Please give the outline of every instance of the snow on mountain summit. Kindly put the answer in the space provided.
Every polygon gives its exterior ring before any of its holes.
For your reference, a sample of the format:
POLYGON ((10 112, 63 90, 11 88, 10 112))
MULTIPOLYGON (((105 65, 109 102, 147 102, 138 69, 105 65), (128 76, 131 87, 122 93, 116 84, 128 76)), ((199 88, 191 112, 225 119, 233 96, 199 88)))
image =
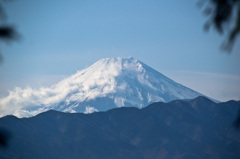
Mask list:
POLYGON ((96 111, 104 111, 113 108, 125 106, 142 107, 146 106, 151 103, 159 101, 166 102, 177 99, 191 99, 201 95, 201 94, 175 82, 138 60, 131 57, 129 58, 105 58, 100 60, 91 66, 71 76, 48 88, 42 88, 35 90, 29 87, 25 89, 17 88, 13 91, 11 91, 7 97, 0 99, 0 112, 4 112, 1 115, 13 114, 20 117, 31 116, 50 109, 67 112, 79 112, 90 113, 96 111), (7 106, 12 106, 12 109, 6 109, 7 106))

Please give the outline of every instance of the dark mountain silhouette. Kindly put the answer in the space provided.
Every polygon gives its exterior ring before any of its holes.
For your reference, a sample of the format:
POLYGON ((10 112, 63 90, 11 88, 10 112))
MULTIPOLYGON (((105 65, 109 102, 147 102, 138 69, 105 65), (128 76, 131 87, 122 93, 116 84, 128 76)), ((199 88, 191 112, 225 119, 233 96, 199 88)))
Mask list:
POLYGON ((30 118, 18 118, 14 116, 6 116, 0 119, 0 127, 5 129, 12 133, 7 149, 0 149, 0 158, 38 159, 52 159, 56 158, 61 159, 75 159, 144 159, 190 159, 194 158, 198 159, 233 159, 240 158, 240 132, 234 128, 233 123, 240 107, 240 102, 232 101, 221 103, 215 103, 204 97, 199 97, 192 100, 177 100, 167 103, 158 102, 154 103, 143 109, 125 107, 113 109, 105 112, 98 112, 90 114, 57 112, 52 110, 30 118))

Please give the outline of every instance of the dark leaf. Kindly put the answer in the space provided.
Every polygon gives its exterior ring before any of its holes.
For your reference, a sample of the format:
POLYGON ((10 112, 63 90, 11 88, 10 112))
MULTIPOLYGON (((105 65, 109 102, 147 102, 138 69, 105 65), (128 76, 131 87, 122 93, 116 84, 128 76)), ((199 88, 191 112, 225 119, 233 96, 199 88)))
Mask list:
POLYGON ((1 26, 0 29, 0 40, 8 41, 11 40, 15 40, 19 37, 15 29, 13 28, 15 27, 9 26, 1 26))

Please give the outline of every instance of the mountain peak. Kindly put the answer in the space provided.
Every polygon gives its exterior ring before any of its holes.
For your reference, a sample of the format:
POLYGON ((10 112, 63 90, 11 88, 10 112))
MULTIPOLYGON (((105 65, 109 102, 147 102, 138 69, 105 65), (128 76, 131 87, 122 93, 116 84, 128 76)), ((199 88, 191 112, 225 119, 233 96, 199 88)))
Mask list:
POLYGON ((191 100, 191 103, 208 103, 208 104, 212 103, 216 103, 217 101, 212 100, 204 96, 199 96, 191 100))
POLYGON ((95 68, 97 67, 108 70, 108 69, 112 68, 116 68, 118 70, 128 70, 136 68, 142 67, 142 65, 143 63, 136 59, 132 57, 123 58, 119 57, 114 57, 116 58, 104 58, 100 60, 91 66, 90 68, 95 68))
POLYGON ((178 99, 191 99, 201 95, 201 94, 175 82, 142 62, 132 57, 123 58, 119 57, 114 58, 104 58, 98 61, 91 66, 83 70, 79 71, 75 74, 67 78, 48 88, 41 88, 37 90, 34 90, 30 88, 17 90, 7 97, 3 99, 0 99, 0 107, 2 104, 9 105, 15 105, 16 108, 13 114, 20 117, 36 115, 38 113, 52 109, 65 112, 80 112, 89 113, 97 111, 104 111, 118 107, 136 107, 141 108, 155 102, 167 102, 178 99))

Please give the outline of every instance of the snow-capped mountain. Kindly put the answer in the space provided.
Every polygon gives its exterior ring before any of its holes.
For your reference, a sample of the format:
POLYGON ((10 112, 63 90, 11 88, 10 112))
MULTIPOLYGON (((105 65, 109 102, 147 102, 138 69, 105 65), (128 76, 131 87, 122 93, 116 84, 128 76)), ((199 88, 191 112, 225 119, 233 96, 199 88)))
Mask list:
POLYGON ((100 60, 91 66, 71 76, 48 88, 42 88, 35 90, 29 87, 25 89, 17 88, 9 93, 10 96, 0 99, 0 109, 2 113, 1 116, 9 114, 13 114, 20 117, 30 116, 35 115, 41 112, 52 109, 65 112, 79 112, 90 113, 96 111, 104 111, 113 108, 126 106, 129 107, 138 107, 140 108, 148 105, 151 103, 160 101, 167 102, 177 99, 191 99, 201 95, 201 94, 195 91, 175 82, 137 59, 131 58, 105 58, 100 60), (12 112, 8 112, 10 108, 6 109, 7 106, 12 106, 12 112))

